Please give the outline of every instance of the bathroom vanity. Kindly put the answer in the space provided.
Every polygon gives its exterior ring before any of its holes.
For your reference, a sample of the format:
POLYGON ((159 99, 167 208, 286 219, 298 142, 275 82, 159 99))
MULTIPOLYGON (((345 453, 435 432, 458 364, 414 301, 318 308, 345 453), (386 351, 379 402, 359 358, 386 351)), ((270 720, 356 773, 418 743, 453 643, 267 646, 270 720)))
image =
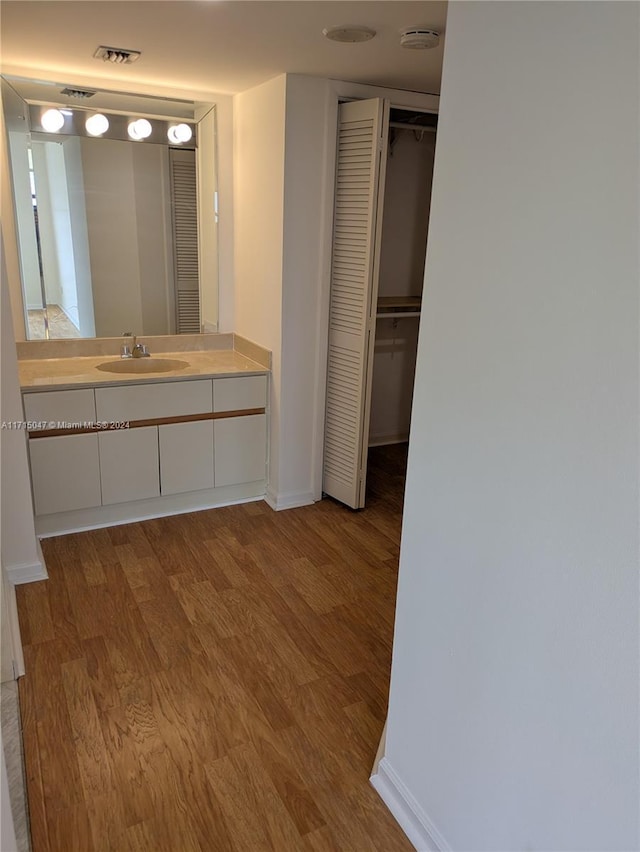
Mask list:
MULTIPOLYGON (((37 534, 46 536, 199 509, 264 497, 267 480, 267 453, 269 352, 233 335, 198 335, 190 341, 180 336, 179 346, 200 345, 201 349, 170 351, 177 338, 148 338, 152 357, 124 361, 117 356, 100 354, 95 350, 108 348, 107 341, 84 341, 90 355, 25 359, 31 344, 23 344, 19 366, 28 442, 37 534)), ((81 349, 81 343, 53 342, 56 351, 81 349)))

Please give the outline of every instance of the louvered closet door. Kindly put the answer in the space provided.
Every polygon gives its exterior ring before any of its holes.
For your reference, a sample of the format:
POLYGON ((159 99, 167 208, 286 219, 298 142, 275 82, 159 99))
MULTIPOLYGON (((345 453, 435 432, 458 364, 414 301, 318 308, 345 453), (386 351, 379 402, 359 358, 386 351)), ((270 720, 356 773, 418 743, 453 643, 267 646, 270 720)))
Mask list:
POLYGON ((196 157, 194 150, 170 149, 170 164, 172 199, 172 216, 175 268, 176 328, 178 333, 199 333, 201 329, 200 316, 198 245, 196 157))
POLYGON ((331 280, 323 491, 355 509, 364 506, 370 401, 370 392, 373 346, 370 340, 375 331, 380 223, 378 215, 378 198, 383 198, 384 162, 381 157, 382 139, 387 133, 388 119, 384 101, 376 99, 342 104, 339 108, 338 144, 331 280))

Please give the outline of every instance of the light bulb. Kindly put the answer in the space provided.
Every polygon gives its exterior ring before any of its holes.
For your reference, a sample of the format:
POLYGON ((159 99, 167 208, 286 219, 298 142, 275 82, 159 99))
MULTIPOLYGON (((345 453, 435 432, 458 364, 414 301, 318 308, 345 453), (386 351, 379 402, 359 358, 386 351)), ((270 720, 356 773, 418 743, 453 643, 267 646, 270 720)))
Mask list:
POLYGON ((63 127, 65 120, 64 116, 59 109, 52 108, 45 111, 41 117, 41 125, 44 130, 48 132, 58 132, 63 127))
POLYGON ((152 132, 152 127, 149 121, 143 118, 128 123, 128 134, 132 140, 137 141, 147 138, 152 132))
POLYGON ((100 136, 108 130, 109 124, 107 117, 102 114, 98 113, 90 116, 86 119, 85 128, 88 134, 92 136, 100 136))
POLYGON ((170 144, 179 144, 188 142, 192 137, 192 130, 190 126, 184 122, 180 124, 174 125, 169 128, 167 134, 170 144))

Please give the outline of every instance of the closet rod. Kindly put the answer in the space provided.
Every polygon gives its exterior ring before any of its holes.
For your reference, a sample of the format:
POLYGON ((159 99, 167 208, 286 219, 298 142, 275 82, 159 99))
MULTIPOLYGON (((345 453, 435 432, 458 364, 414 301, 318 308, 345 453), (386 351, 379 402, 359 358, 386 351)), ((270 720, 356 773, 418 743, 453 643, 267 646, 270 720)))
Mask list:
POLYGON ((432 126, 424 126, 408 123, 390 121, 389 124, 390 128, 407 129, 418 131, 436 132, 437 128, 432 126))

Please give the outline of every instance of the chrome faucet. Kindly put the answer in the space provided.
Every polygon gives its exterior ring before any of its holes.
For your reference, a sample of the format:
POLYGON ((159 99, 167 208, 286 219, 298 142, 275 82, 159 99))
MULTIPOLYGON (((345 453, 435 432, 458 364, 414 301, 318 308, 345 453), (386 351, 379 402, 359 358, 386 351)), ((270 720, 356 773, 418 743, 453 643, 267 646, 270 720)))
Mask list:
POLYGON ((140 343, 135 343, 132 350, 132 358, 150 357, 151 352, 149 352, 146 344, 140 343))
POLYGON ((146 344, 141 343, 137 343, 136 335, 131 332, 125 332, 123 335, 123 342, 121 346, 121 358, 133 358, 150 357, 150 353, 146 344))

